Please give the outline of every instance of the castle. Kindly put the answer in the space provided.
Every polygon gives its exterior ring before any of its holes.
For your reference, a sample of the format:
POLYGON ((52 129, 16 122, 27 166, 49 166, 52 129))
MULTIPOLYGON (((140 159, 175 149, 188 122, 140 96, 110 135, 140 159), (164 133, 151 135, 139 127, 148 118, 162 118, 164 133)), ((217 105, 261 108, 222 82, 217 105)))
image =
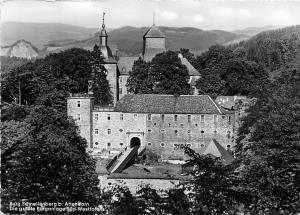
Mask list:
MULTIPOLYGON (((108 44, 108 37, 103 20, 102 29, 100 33, 100 48, 104 58, 104 65, 107 70, 107 77, 113 97, 114 106, 108 107, 99 107, 94 105, 92 94, 76 95, 72 95, 67 99, 68 107, 68 115, 74 118, 79 128, 81 136, 87 140, 89 149, 96 151, 102 152, 106 151, 111 152, 115 151, 119 152, 127 148, 139 147, 139 151, 146 149, 150 149, 164 158, 181 158, 184 156, 181 147, 186 144, 193 149, 201 153, 205 152, 211 145, 212 140, 218 141, 223 148, 232 148, 234 143, 233 137, 234 131, 234 112, 226 110, 221 107, 207 95, 198 95, 197 91, 195 90, 195 95, 182 95, 177 97, 170 95, 141 94, 135 95, 127 93, 126 83, 133 65, 134 61, 141 57, 146 61, 150 61, 156 54, 166 51, 165 44, 165 36, 158 27, 153 24, 143 37, 143 51, 140 56, 114 58, 108 44)), ((199 72, 190 64, 186 58, 179 54, 181 61, 188 69, 190 78, 189 82, 192 86, 195 89, 194 83, 200 76, 199 72)))

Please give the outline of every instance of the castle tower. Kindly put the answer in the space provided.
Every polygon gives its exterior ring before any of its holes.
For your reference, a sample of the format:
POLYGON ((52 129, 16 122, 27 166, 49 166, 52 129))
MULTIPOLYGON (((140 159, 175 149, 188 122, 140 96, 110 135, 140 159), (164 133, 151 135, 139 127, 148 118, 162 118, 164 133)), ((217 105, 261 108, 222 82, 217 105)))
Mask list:
POLYGON ((153 24, 144 35, 143 38, 143 57, 145 61, 149 61, 157 54, 166 51, 165 42, 165 36, 155 24, 154 17, 153 18, 153 24))
POLYGON ((104 58, 104 67, 106 68, 107 72, 107 79, 109 82, 110 90, 112 94, 113 98, 113 104, 115 105, 118 99, 118 85, 117 66, 117 62, 114 58, 112 54, 111 50, 108 45, 108 36, 105 28, 104 17, 105 13, 103 13, 102 24, 102 28, 100 32, 100 48, 102 55, 104 58))
POLYGON ((86 139, 88 146, 86 147, 91 148, 93 147, 93 140, 92 135, 93 127, 92 118, 93 102, 94 98, 90 95, 86 94, 71 94, 67 99, 67 114, 74 119, 76 124, 79 128, 79 130, 80 136, 86 139))

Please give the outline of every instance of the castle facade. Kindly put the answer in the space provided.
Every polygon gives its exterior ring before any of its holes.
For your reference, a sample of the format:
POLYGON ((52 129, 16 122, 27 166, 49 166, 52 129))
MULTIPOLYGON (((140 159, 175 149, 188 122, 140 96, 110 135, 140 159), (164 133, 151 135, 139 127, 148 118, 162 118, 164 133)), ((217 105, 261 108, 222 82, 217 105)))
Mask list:
MULTIPOLYGON (((114 100, 114 105, 110 107, 99 107, 94 105, 92 94, 83 94, 85 95, 74 94, 69 97, 67 101, 68 105, 68 115, 74 118, 79 128, 81 136, 87 140, 89 149, 101 152, 108 151, 121 151, 128 147, 132 147, 139 146, 139 151, 146 149, 150 149, 165 158, 179 158, 183 156, 182 146, 187 145, 200 153, 205 151, 209 146, 213 139, 219 142, 222 147, 228 149, 233 147, 234 143, 233 139, 234 127, 234 112, 225 110, 216 103, 207 95, 198 95, 196 90, 194 95, 183 95, 179 96, 165 95, 143 94, 134 95, 127 93, 126 83, 133 65, 134 61, 141 57, 146 61, 150 61, 157 54, 166 50, 165 45, 165 36, 155 24, 146 32, 143 38, 143 51, 140 56, 132 57, 120 57, 117 61, 113 56, 107 42, 108 36, 105 29, 105 25, 103 23, 100 35, 100 48, 105 61, 104 65, 108 72, 107 77, 114 100)), ((199 72, 190 64, 186 58, 179 54, 181 61, 188 69, 190 77, 189 82, 195 89, 194 83, 200 76, 199 72)))

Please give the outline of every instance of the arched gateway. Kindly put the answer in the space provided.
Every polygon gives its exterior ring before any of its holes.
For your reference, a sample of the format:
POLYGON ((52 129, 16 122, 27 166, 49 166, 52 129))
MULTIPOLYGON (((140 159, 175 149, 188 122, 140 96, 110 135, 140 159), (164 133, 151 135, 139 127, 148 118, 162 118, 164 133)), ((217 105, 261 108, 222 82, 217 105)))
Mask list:
POLYGON ((130 142, 130 147, 132 148, 136 146, 140 147, 141 144, 141 140, 137 137, 133 137, 130 142))

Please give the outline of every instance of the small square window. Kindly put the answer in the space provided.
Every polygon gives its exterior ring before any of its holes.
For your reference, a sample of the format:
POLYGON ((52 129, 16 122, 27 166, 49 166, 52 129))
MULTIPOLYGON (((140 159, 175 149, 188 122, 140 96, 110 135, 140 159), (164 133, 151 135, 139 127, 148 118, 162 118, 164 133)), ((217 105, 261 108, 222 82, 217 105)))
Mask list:
POLYGON ((165 129, 161 129, 161 133, 165 133, 165 129))
POLYGON ((120 143, 120 146, 123 146, 123 143, 120 143))
POLYGON ((175 135, 179 134, 178 133, 178 130, 174 130, 175 135))
POLYGON ((203 124, 204 120, 204 115, 201 115, 201 121, 203 124))
POLYGON ((214 115, 214 122, 216 123, 218 120, 218 116, 216 115, 214 115))
POLYGON ((119 132, 122 133, 123 131, 123 129, 119 129, 119 132))
POLYGON ((147 130, 149 134, 151 132, 153 131, 150 129, 147 130))
POLYGON ((153 144, 150 142, 147 143, 149 147, 150 146, 153 144))
POLYGON ((178 120, 178 116, 176 115, 174 115, 174 121, 177 121, 178 120))
POLYGON ((165 147, 165 143, 162 142, 160 145, 161 147, 165 147))
POLYGON ((107 143, 107 147, 111 147, 111 143, 107 143))
POLYGON ((95 129, 95 134, 98 134, 99 132, 99 130, 97 129, 95 129))
POLYGON ((81 104, 80 101, 77 101, 77 107, 80 107, 81 104))

